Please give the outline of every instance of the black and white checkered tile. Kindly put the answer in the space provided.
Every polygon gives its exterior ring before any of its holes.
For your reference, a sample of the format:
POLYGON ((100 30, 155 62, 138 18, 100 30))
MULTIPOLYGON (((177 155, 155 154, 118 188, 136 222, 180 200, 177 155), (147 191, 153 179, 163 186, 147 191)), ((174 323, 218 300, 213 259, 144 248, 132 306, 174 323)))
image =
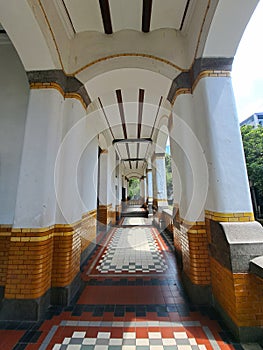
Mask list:
POLYGON ((120 228, 116 230, 106 250, 98 264, 97 269, 100 273, 133 273, 140 272, 145 273, 153 272, 163 273, 168 267, 160 250, 154 236, 153 236, 151 228, 143 227, 134 227, 132 228, 120 228))
POLYGON ((144 350, 148 349, 153 350, 207 350, 206 346, 198 344, 197 343, 195 338, 188 338, 187 333, 185 332, 173 332, 173 338, 162 338, 161 332, 148 332, 148 338, 136 338, 136 332, 124 332, 122 338, 111 338, 111 332, 98 332, 97 337, 95 338, 86 338, 86 332, 74 332, 71 338, 65 338, 61 344, 56 344, 53 346, 53 350, 144 350))

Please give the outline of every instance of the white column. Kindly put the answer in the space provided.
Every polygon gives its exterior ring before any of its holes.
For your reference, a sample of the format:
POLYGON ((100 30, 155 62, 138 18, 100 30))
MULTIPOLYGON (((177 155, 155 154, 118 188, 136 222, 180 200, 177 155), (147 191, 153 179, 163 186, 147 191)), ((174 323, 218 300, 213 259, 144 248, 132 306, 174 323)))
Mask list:
POLYGON ((206 160, 204 155, 202 146, 199 141, 197 133, 199 128, 196 122, 196 113, 194 113, 193 103, 191 95, 184 94, 177 97, 169 123, 171 157, 173 173, 174 206, 179 208, 179 213, 181 218, 190 222, 204 221, 204 206, 206 201, 208 182, 208 176, 206 160))
POLYGON ((140 180, 140 196, 142 199, 144 203, 145 197, 145 187, 144 176, 142 176, 140 180))
POLYGON ((56 174, 55 179, 56 189, 57 205, 56 222, 62 224, 73 223, 81 219, 83 214, 96 208, 97 180, 97 139, 94 139, 94 133, 88 124, 85 115, 85 110, 80 102, 75 99, 66 99, 64 102, 63 117, 63 130, 62 139, 56 161, 56 174))
POLYGON ((108 171, 108 151, 103 149, 100 155, 100 169, 99 188, 99 204, 102 205, 107 205, 108 203, 108 178, 109 180, 108 171))
POLYGON ((148 167, 146 171, 147 181, 147 195, 148 209, 149 215, 152 215, 153 196, 153 189, 152 178, 152 174, 151 163, 148 162, 148 167))
POLYGON ((152 163, 152 181, 153 197, 153 202, 154 206, 157 205, 157 194, 156 177, 156 171, 155 158, 153 158, 152 163))
POLYGON ((165 154, 163 153, 156 153, 154 157, 155 179, 156 177, 156 195, 155 199, 157 200, 158 209, 162 210, 162 208, 166 208, 168 207, 167 196, 166 175, 165 158, 165 154))
POLYGON ((144 188, 144 193, 143 195, 144 199, 144 203, 146 201, 147 197, 147 179, 146 175, 143 176, 144 188))
POLYGON ((244 156, 238 119, 232 86, 231 78, 227 77, 201 78, 194 92, 194 103, 196 118, 198 115, 199 127, 195 129, 199 131, 199 139, 203 149, 206 158, 209 175, 209 185, 206 205, 206 209, 217 212, 230 213, 243 212, 253 212, 252 207, 244 156))
POLYGON ((31 90, 29 100, 23 149, 17 195, 14 223, 14 227, 35 228, 48 226, 55 223, 56 207, 56 200, 54 184, 54 171, 56 158, 61 139, 62 129, 62 121, 63 97, 57 90, 51 89, 31 90))

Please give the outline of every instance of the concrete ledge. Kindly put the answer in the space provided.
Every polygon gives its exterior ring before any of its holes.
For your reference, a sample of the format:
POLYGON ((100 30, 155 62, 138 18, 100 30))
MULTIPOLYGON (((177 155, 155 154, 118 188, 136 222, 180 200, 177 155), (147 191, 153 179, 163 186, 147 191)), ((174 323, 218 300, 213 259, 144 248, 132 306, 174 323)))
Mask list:
POLYGON ((255 274, 261 278, 263 279, 263 256, 260 256, 255 258, 250 261, 250 272, 255 274))
POLYGON ((211 305, 211 286, 205 286, 193 284, 188 276, 183 272, 182 273, 182 279, 186 292, 193 303, 199 305, 211 305))
POLYGON ((229 328, 233 335, 239 342, 246 343, 259 343, 263 342, 263 332, 262 327, 241 327, 237 326, 229 316, 223 309, 219 303, 215 298, 213 301, 213 305, 215 308, 219 313, 227 327, 229 328))
POLYGON ((27 321, 37 321, 41 319, 44 315, 48 308, 50 304, 50 289, 41 297, 37 299, 3 299, 0 308, 0 320, 5 320, 16 321, 20 320, 27 321))
POLYGON ((222 265, 234 273, 249 273, 249 264, 251 260, 261 255, 263 250, 263 227, 257 222, 216 222, 211 220, 211 240, 210 251, 212 256, 222 265))

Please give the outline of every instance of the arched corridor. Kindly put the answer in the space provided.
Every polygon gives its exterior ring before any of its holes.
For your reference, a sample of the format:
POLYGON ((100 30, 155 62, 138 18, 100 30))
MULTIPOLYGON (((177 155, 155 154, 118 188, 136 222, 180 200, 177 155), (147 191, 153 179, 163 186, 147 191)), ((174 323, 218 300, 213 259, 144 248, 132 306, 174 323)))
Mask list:
MULTIPOLYGON (((263 228, 254 218, 231 79, 232 61, 243 32, 257 4, 258 0, 44 0, 0 0, 0 276, 0 334, 7 350, 7 340, 18 344, 15 349, 47 349, 69 337, 73 339, 70 344, 63 344, 61 349, 80 348, 80 338, 100 338, 95 349, 119 347, 115 338, 127 337, 127 347, 144 347, 151 332, 150 347, 173 346, 178 339, 178 349, 234 349, 225 340, 219 324, 210 320, 207 313, 214 308, 238 343, 262 343, 263 309, 263 228), (173 189, 173 204, 169 206, 166 182, 165 149, 168 141, 170 145, 173 189), (130 324, 129 330, 114 336, 118 316, 122 326, 130 324), (131 190, 132 179, 139 183, 135 196, 131 190), (141 322, 160 322, 156 323, 140 323, 138 335, 136 317, 142 317, 141 322), (101 322, 111 322, 111 328, 104 329, 101 322), (160 336, 168 341, 160 345, 160 336), (142 341, 136 343, 134 332, 142 341), (105 343, 112 336, 114 344, 105 343)), ((89 348, 94 344, 82 344, 89 348)))

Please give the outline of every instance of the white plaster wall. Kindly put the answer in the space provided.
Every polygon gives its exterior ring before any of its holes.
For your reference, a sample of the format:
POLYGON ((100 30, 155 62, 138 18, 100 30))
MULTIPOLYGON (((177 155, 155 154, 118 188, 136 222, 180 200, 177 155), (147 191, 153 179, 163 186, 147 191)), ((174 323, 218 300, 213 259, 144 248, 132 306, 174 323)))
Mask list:
POLYGON ((45 227, 55 223, 56 203, 54 184, 54 171, 57 153, 59 147, 61 136, 63 101, 63 97, 57 90, 51 89, 43 90, 31 90, 30 93, 22 158, 20 175, 19 180, 16 207, 14 223, 14 227, 45 227))
POLYGON ((13 224, 19 173, 24 136, 26 116, 29 92, 29 86, 25 71, 19 58, 12 44, 9 43, 0 45, 0 99, 0 224, 13 224))
POLYGON ((241 137, 235 102, 233 92, 231 78, 204 78, 200 80, 194 92, 194 105, 196 124, 196 131, 207 161, 207 165, 209 173, 209 186, 206 207, 207 210, 222 212, 251 212, 252 210, 248 183, 241 137))

